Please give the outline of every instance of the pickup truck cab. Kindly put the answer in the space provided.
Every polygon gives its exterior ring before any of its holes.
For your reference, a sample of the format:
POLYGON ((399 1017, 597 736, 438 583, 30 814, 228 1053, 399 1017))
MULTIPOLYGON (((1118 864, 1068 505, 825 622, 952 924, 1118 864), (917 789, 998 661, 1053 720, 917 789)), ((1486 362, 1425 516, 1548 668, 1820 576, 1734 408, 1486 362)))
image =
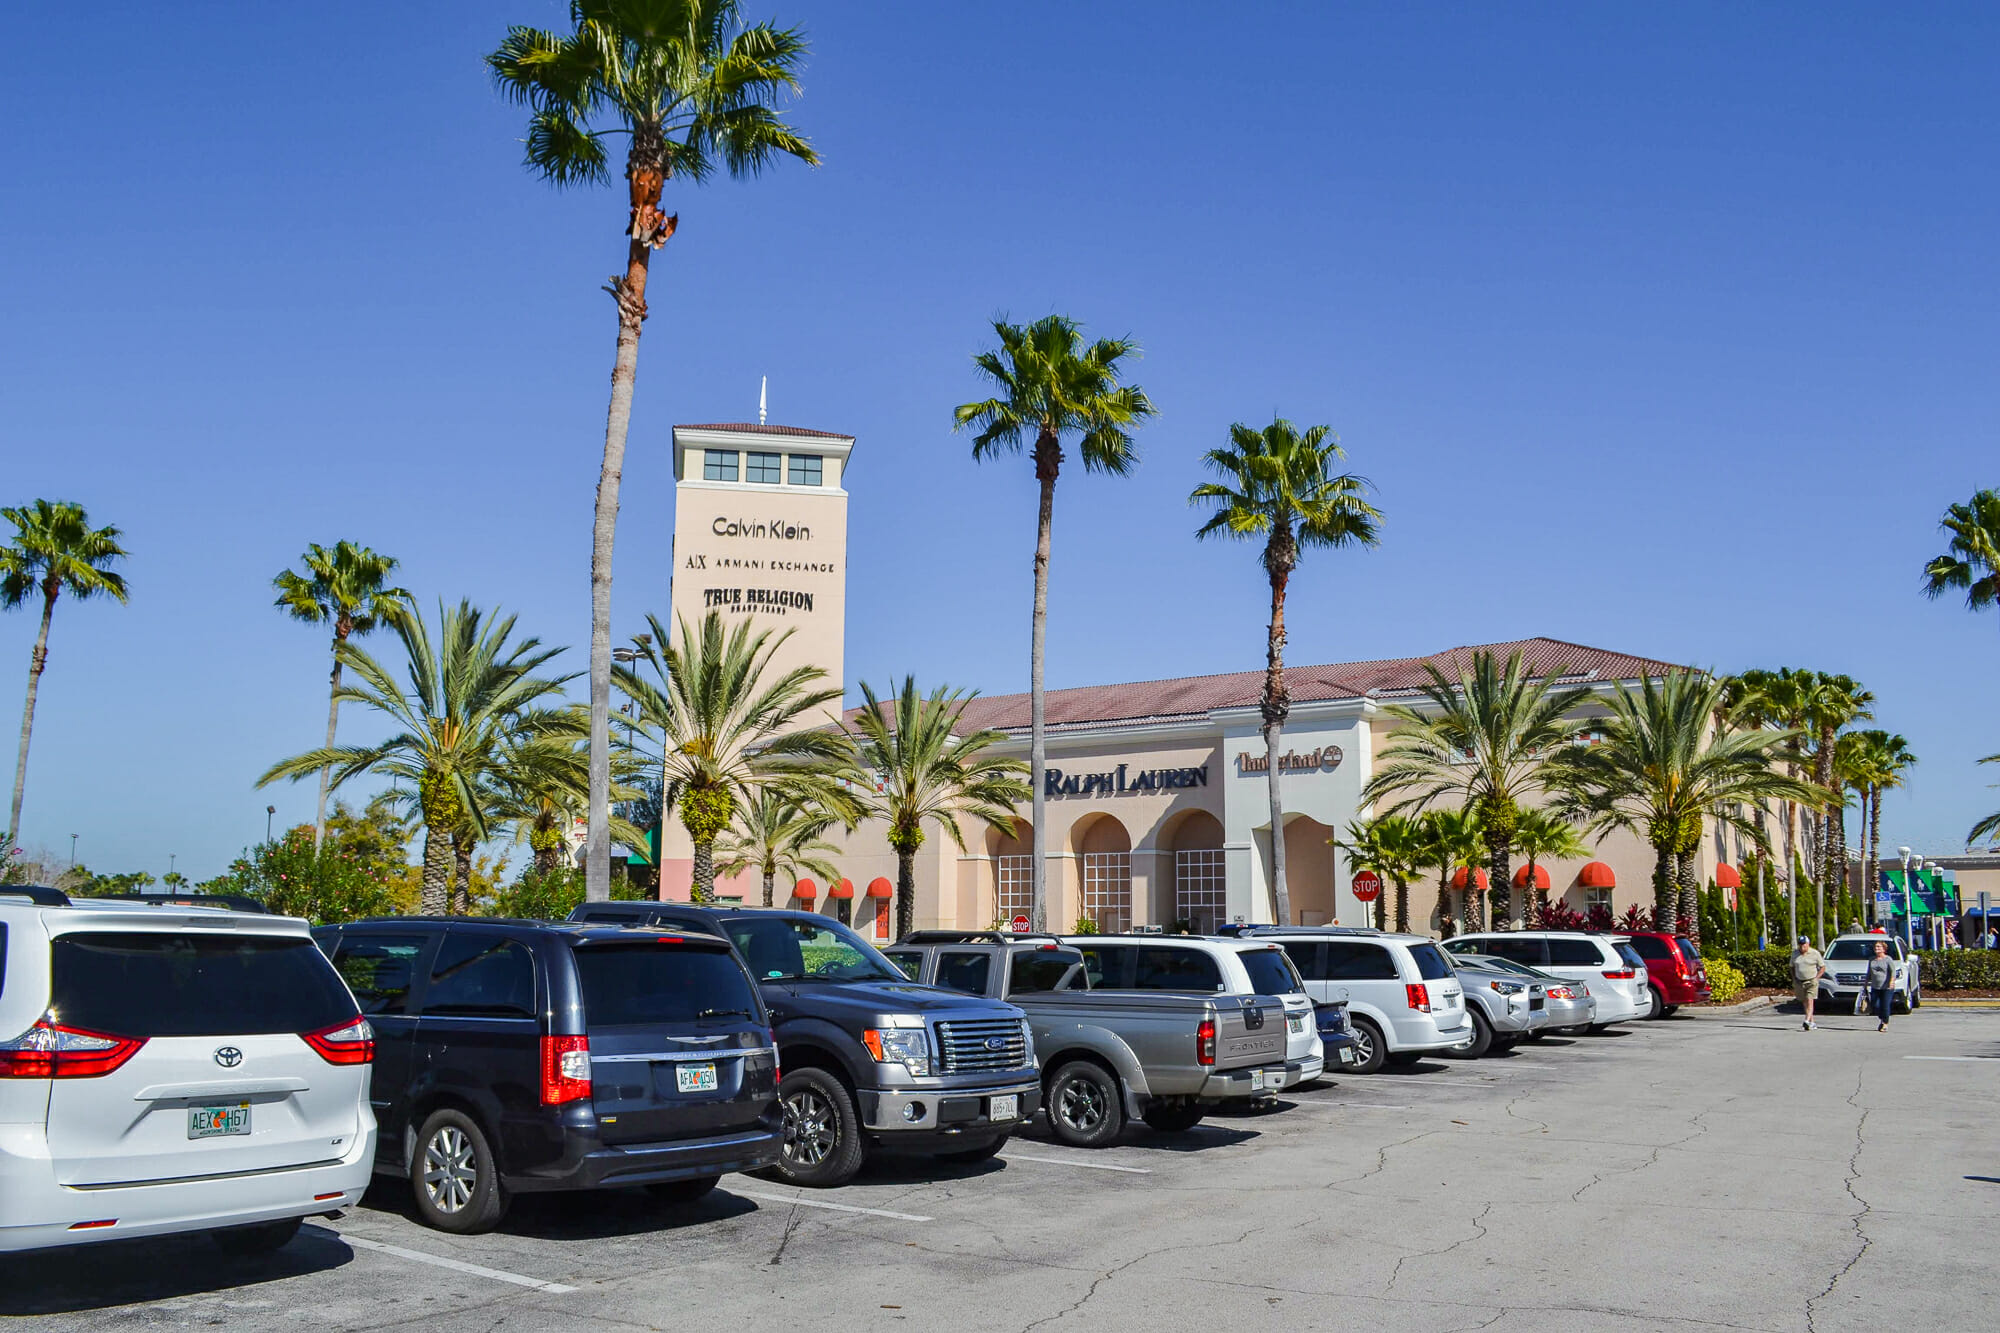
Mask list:
POLYGON ((782 1070, 778 1093, 784 1121, 784 1144, 774 1170, 786 1182, 815 1188, 843 1184, 857 1173, 868 1153, 880 1150, 930 1154, 954 1161, 977 1161, 994 1155, 1014 1129, 1032 1119, 1040 1104, 1042 1085, 1033 1039, 1021 1010, 1009 1004, 918 985, 855 932, 831 917, 803 911, 710 907, 668 902, 588 902, 571 913, 571 920, 715 934, 730 941, 757 982, 770 1015, 782 1070))
POLYGON ((1261 1097, 1283 1086, 1289 1075, 1285 1049, 1288 1038, 1285 1007, 1280 997, 1173 991, 1110 990, 1091 988, 1085 952, 1052 936, 1015 935, 998 932, 919 931, 884 951, 915 980, 1014 1004, 1027 1014, 1041 1063, 1051 1132, 1060 1141, 1085 1148, 1114 1143, 1127 1120, 1136 1119, 1163 1133, 1193 1129, 1207 1109, 1228 1101, 1261 1097))

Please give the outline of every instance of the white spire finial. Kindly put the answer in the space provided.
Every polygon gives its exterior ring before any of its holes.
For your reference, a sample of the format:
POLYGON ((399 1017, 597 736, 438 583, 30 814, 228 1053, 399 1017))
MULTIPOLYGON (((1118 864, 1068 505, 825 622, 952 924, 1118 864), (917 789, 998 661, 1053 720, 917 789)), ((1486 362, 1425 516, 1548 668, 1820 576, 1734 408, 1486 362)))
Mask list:
POLYGON ((767 407, 768 375, 761 377, 760 388, 759 415, 759 424, 762 425, 766 423, 767 407))

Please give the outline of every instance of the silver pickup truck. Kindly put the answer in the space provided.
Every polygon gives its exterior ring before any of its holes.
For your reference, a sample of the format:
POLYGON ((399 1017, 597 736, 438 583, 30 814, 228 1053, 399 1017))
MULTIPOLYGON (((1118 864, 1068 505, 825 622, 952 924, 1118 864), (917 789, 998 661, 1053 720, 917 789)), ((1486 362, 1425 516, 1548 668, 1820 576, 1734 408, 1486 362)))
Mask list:
POLYGON ((1164 1133, 1193 1129, 1208 1106, 1272 1094, 1285 1083, 1287 1031, 1283 1002, 1273 997, 1089 989, 1080 952, 1054 938, 993 932, 918 931, 882 952, 917 982, 1012 1003, 1027 1014, 1043 1072, 1044 1102, 1054 1137, 1072 1146, 1097 1147, 1113 1143, 1130 1117, 1164 1133))

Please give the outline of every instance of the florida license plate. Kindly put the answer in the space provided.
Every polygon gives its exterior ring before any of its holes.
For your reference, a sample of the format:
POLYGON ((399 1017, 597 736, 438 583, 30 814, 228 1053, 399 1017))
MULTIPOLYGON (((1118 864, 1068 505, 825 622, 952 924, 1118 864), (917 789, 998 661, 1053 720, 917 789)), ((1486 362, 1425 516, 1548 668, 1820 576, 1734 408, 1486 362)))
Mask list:
POLYGON ((1342 1064, 1351 1064, 1355 1058, 1355 1053, 1351 1048, 1343 1047, 1339 1053, 1339 1058, 1342 1064))
POLYGON ((1013 1120, 1019 1118, 1019 1094, 996 1096, 990 1098, 989 1119, 993 1121, 1013 1120))
POLYGON ((1266 1084, 1266 1075, 1264 1070, 1258 1069, 1251 1071, 1250 1082, 1251 1090, 1256 1091, 1264 1090, 1266 1084))
POLYGON ((676 1066, 676 1076, 677 1090, 682 1093, 711 1092, 718 1090, 717 1070, 714 1063, 684 1063, 676 1066))
POLYGON ((218 1136, 247 1135, 251 1134, 250 1117, 250 1104, 246 1102, 228 1106, 189 1107, 188 1139, 197 1139, 218 1136))

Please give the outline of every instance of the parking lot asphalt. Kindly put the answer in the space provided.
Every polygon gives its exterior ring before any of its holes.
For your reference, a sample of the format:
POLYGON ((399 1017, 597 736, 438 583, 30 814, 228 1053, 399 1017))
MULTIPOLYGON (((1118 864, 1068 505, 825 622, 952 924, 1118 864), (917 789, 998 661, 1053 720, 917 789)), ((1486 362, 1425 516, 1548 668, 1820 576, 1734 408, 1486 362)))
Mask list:
POLYGON ((224 1260, 199 1236, 0 1257, 0 1310, 21 1328, 658 1329, 746 1322, 964 1330, 1246 1329, 1535 1330, 1718 1328, 1768 1330, 1990 1329, 2000 1324, 2000 1292, 1988 1260, 2000 1201, 2000 1014, 1923 1010, 1876 1035, 1871 1020, 1836 1016, 1811 1034, 1784 1010, 1636 1025, 1593 1037, 1549 1039, 1479 1062, 1434 1061, 1287 1093, 1275 1108, 1216 1116, 1180 1137, 1135 1129, 1103 1152, 1072 1150, 1031 1132, 977 1168, 881 1157, 850 1187, 816 1193, 734 1176, 701 1204, 667 1209, 640 1192, 524 1198, 494 1235, 458 1239, 417 1226, 393 1184, 335 1220, 315 1221, 274 1260, 224 1260))

